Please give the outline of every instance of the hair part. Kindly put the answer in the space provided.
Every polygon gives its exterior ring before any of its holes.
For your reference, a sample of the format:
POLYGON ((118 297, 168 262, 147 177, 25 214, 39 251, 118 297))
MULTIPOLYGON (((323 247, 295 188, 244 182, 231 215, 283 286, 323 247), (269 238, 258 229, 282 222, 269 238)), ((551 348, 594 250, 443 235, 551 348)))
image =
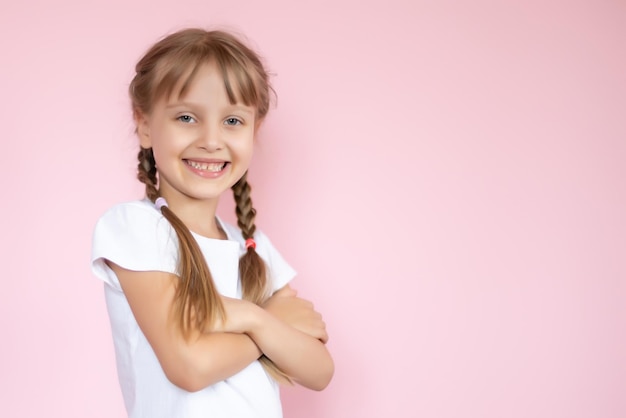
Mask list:
MULTIPOLYGON (((167 36, 153 46, 136 65, 136 74, 129 87, 129 92, 134 116, 148 115, 157 101, 175 94, 181 97, 186 94, 199 68, 210 62, 215 62, 221 72, 228 97, 232 104, 242 102, 247 106, 256 107, 256 121, 262 120, 269 111, 271 87, 269 83, 269 76, 257 54, 232 35, 221 31, 207 31, 200 29, 186 29, 167 36)), ((179 243, 178 272, 180 279, 177 285, 172 314, 187 339, 192 328, 202 329, 219 319, 225 319, 226 313, 209 268, 198 244, 188 228, 172 210, 165 206, 160 210, 176 232, 179 243)), ((270 296, 268 278, 265 264, 254 248, 248 248, 239 261, 242 298, 260 305, 270 296)), ((256 211, 253 207, 246 173, 232 188, 235 200, 238 224, 245 239, 253 237, 256 229, 255 222, 256 211)), ((138 180, 145 185, 146 195, 153 202, 159 197, 158 182, 158 168, 151 148, 141 148, 138 155, 138 180)), ((262 356, 260 361, 271 376, 281 382, 290 382, 289 377, 278 368, 269 358, 262 356)))

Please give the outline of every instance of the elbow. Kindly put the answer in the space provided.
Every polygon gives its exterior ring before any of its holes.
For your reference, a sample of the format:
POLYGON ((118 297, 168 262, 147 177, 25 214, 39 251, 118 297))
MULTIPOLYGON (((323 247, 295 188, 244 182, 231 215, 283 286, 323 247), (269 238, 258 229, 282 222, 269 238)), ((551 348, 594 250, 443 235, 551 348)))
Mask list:
POLYGON ((217 382, 217 379, 211 371, 211 362, 199 362, 195 361, 189 356, 182 355, 175 358, 170 358, 168 362, 161 362, 162 369, 167 379, 176 386, 188 392, 197 392, 217 382))
POLYGON ((169 381, 176 386, 188 392, 197 392, 203 389, 208 386, 206 382, 201 379, 198 375, 191 370, 182 370, 179 368, 175 370, 164 370, 166 376, 169 381))
POLYGON ((318 372, 312 379, 305 381, 297 382, 307 388, 316 391, 321 391, 325 389, 330 383, 334 374, 334 365, 333 361, 329 357, 328 363, 323 366, 318 368, 318 372))
POLYGON ((317 391, 321 391, 325 389, 330 383, 334 374, 334 364, 331 362, 330 366, 329 366, 327 371, 322 375, 316 385, 310 389, 317 391))
POLYGON ((180 388, 190 393, 197 392, 208 386, 205 385, 200 383, 200 382, 189 379, 185 379, 185 380, 180 381, 177 383, 172 382, 180 388))
POLYGON ((330 379, 329 379, 324 383, 314 384, 307 386, 308 389, 312 389, 311 390, 320 392, 324 390, 328 385, 330 383, 330 379))

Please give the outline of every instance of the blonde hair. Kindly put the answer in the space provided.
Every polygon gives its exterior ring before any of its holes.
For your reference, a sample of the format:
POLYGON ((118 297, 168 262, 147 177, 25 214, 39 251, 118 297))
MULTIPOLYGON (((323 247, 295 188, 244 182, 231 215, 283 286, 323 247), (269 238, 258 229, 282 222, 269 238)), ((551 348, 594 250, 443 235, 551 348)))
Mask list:
MULTIPOLYGON (((150 48, 136 66, 136 75, 128 87, 134 116, 150 114, 153 104, 162 97, 177 94, 182 97, 188 89, 198 69, 208 62, 214 62, 220 70, 229 100, 233 105, 239 101, 256 108, 256 120, 261 121, 269 111, 271 88, 268 75, 258 55, 231 34, 221 31, 207 31, 200 29, 186 29, 167 36, 150 48)), ((201 329, 207 324, 211 324, 218 318, 225 319, 225 311, 205 259, 196 241, 189 230, 173 211, 165 206, 160 210, 176 232, 179 243, 178 273, 180 277, 176 290, 173 312, 185 336, 195 327, 201 329)), ((243 298, 260 305, 268 298, 268 282, 265 264, 253 247, 249 247, 239 261, 239 267, 243 298)), ((256 211, 253 207, 246 173, 232 188, 236 204, 237 222, 245 240, 253 237, 256 227, 254 222, 256 211)), ((151 148, 141 148, 138 155, 138 180, 145 184, 146 196, 154 202, 159 196, 158 185, 158 173, 151 148)), ((266 356, 260 359, 267 371, 279 381, 290 381, 266 356)))

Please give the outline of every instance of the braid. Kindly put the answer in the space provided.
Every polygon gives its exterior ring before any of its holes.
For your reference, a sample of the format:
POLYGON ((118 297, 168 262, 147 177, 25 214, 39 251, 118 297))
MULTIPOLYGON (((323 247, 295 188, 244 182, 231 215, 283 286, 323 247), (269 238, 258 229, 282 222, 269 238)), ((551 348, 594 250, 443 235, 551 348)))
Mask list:
MULTIPOLYGON (((246 252, 241 258, 239 264, 243 298, 251 301, 257 304, 263 303, 267 297, 267 280, 265 264, 253 247, 249 247, 246 252)), ((257 211, 253 208, 250 196, 251 187, 247 181, 247 172, 232 188, 236 204, 237 223, 242 232, 244 239, 253 238, 256 228, 254 222, 257 211)))
MULTIPOLYGON (((246 253, 240 258, 239 265, 243 299, 249 300, 260 305, 268 298, 268 287, 265 263, 252 246, 248 247, 246 253)), ((251 188, 247 180, 247 171, 243 176, 232 188, 236 204, 237 223, 242 232, 243 239, 253 238, 256 228, 254 221, 256 216, 256 211, 252 205, 252 201, 250 196, 251 188)), ((273 378, 280 382, 291 383, 291 378, 281 370, 267 357, 264 355, 258 360, 273 378)))
POLYGON ((192 328, 202 329, 208 324, 213 324, 216 319, 226 319, 225 310, 213 281, 212 276, 201 249, 192 234, 179 217, 167 206, 163 206, 161 210, 162 214, 171 224, 178 238, 179 249, 178 272, 181 280, 177 283, 174 310, 184 334, 189 336, 188 331, 192 328))
POLYGON ((138 170, 137 177, 139 181, 145 184, 146 191, 146 195, 153 203, 159 195, 157 188, 157 172, 155 159, 151 148, 140 148, 138 155, 138 170))
POLYGON ((250 196, 251 188, 247 180, 247 171, 244 175, 232 188, 234 194, 236 205, 237 223, 242 232, 244 239, 252 238, 256 229, 254 222, 256 215, 256 211, 252 205, 252 201, 250 196))

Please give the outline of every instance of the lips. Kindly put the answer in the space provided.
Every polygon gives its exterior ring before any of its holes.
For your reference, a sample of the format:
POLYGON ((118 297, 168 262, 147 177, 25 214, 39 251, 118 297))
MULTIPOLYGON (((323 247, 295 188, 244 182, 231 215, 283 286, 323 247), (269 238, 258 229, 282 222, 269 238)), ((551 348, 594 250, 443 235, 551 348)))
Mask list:
POLYGON ((214 162, 205 162, 190 160, 184 160, 186 164, 195 169, 196 170, 204 171, 212 173, 217 173, 223 170, 229 162, 224 161, 214 162))
POLYGON ((199 160, 183 159, 185 164, 191 172, 201 177, 209 179, 215 179, 227 173, 229 167, 231 163, 227 161, 221 160, 199 160))

